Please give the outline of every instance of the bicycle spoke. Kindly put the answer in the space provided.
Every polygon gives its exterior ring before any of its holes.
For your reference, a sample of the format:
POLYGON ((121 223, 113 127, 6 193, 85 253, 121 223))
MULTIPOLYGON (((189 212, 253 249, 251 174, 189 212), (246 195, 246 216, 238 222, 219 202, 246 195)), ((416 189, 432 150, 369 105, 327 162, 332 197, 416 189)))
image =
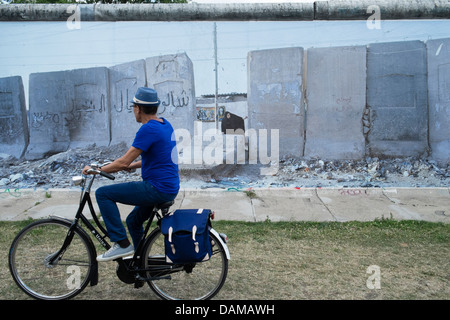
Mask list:
POLYGON ((55 219, 47 219, 33 223, 21 231, 14 241, 10 252, 9 261, 10 269, 14 279, 21 289, 31 296, 41 299, 59 299, 70 298, 77 294, 86 286, 90 276, 91 268, 91 250, 87 241, 79 231, 75 232, 72 240, 61 257, 56 257, 55 261, 50 264, 51 259, 60 252, 61 246, 64 242, 71 224, 55 219))
POLYGON ((154 269, 155 266, 153 257, 164 257, 164 238, 159 231, 158 234, 154 234, 152 239, 150 239, 146 251, 146 256, 150 257, 145 264, 145 268, 150 270, 147 273, 149 277, 155 277, 163 275, 171 275, 170 280, 152 280, 147 281, 154 292, 164 299, 210 299, 220 290, 225 280, 227 272, 228 264, 225 253, 218 240, 212 235, 210 236, 214 245, 212 257, 207 261, 196 263, 193 265, 172 265, 173 267, 170 271, 160 272, 154 269))

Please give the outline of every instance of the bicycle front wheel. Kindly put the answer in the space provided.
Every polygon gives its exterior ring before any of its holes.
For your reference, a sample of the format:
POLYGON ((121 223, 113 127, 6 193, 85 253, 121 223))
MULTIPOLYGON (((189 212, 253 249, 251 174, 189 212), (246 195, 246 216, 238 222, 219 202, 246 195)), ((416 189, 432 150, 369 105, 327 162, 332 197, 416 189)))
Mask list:
POLYGON ((76 229, 70 244, 59 259, 52 263, 49 262, 61 249, 66 238, 71 224, 57 219, 45 219, 33 223, 26 227, 17 235, 12 244, 9 254, 9 267, 13 278, 19 287, 30 296, 38 299, 51 300, 59 300, 72 298, 84 289, 89 282, 93 260, 95 255, 85 234, 76 229))
POLYGON ((146 272, 146 277, 152 280, 147 281, 153 291, 160 297, 167 300, 203 300, 210 299, 216 295, 224 284, 227 275, 228 267, 228 261, 225 250, 221 243, 212 232, 210 235, 210 239, 212 246, 212 256, 208 261, 183 265, 165 263, 164 237, 159 228, 152 233, 144 249, 144 253, 143 257, 147 257, 143 262, 143 266, 145 270, 152 270, 146 272))

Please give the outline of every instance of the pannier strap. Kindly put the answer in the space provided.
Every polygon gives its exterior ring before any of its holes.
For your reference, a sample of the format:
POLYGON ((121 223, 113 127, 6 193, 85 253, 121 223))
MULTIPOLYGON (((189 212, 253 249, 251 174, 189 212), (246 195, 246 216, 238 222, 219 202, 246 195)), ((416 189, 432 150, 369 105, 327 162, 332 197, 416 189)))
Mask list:
POLYGON ((196 241, 195 236, 197 231, 197 227, 195 224, 192 229, 192 240, 195 241, 196 241))
POLYGON ((171 244, 172 241, 172 237, 173 229, 172 227, 169 227, 168 232, 168 240, 171 244))

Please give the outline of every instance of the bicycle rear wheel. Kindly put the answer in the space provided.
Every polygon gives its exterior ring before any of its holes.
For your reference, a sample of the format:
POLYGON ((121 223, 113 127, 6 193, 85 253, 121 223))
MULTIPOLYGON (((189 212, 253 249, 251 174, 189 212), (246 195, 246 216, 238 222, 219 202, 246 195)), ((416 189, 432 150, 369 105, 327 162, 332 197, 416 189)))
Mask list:
POLYGON ((214 234, 210 233, 210 238, 212 245, 212 256, 208 261, 184 265, 165 263, 164 237, 159 229, 155 229, 151 235, 144 249, 144 256, 148 258, 143 260, 143 269, 153 269, 146 272, 146 278, 162 278, 153 280, 147 281, 152 290, 160 297, 167 300, 203 300, 210 299, 216 295, 224 284, 227 275, 228 267, 228 260, 224 249, 221 243, 214 234), (156 270, 159 266, 161 270, 156 270), (169 275, 171 279, 166 279, 169 275))
POLYGON ((71 242, 60 259, 50 264, 50 259, 60 250, 68 234, 71 223, 55 219, 46 219, 32 223, 19 232, 12 244, 9 254, 9 267, 13 278, 19 287, 30 296, 38 299, 51 300, 59 300, 72 298, 84 289, 89 282, 95 255, 86 234, 76 229, 71 242))

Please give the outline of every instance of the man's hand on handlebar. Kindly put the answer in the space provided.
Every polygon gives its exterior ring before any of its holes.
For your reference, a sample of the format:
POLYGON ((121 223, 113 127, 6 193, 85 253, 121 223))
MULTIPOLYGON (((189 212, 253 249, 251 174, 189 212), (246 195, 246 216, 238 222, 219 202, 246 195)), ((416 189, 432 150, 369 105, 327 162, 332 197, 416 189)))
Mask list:
POLYGON ((84 175, 91 174, 99 174, 107 177, 111 179, 112 176, 108 173, 112 173, 122 171, 132 172, 136 169, 141 167, 141 161, 132 162, 143 152, 141 150, 133 147, 130 147, 126 154, 120 158, 112 162, 106 163, 101 165, 99 164, 91 164, 90 166, 86 166, 82 171, 84 175))
POLYGON ((84 175, 93 174, 100 174, 100 175, 109 179, 114 180, 115 178, 114 176, 106 172, 100 170, 100 168, 95 168, 95 169, 90 166, 85 166, 82 171, 83 176, 84 175))
POLYGON ((130 147, 126 154, 120 158, 114 161, 107 164, 100 165, 96 164, 92 164, 89 166, 85 166, 82 171, 83 175, 94 174, 99 174, 106 177, 110 179, 115 179, 110 173, 121 171, 133 172, 136 169, 141 167, 141 161, 132 162, 143 152, 141 150, 133 147, 130 147), (103 170, 100 169, 103 168, 103 170))
POLYGON ((90 166, 85 166, 82 171, 83 176, 84 175, 92 174, 96 174, 99 173, 90 166))

